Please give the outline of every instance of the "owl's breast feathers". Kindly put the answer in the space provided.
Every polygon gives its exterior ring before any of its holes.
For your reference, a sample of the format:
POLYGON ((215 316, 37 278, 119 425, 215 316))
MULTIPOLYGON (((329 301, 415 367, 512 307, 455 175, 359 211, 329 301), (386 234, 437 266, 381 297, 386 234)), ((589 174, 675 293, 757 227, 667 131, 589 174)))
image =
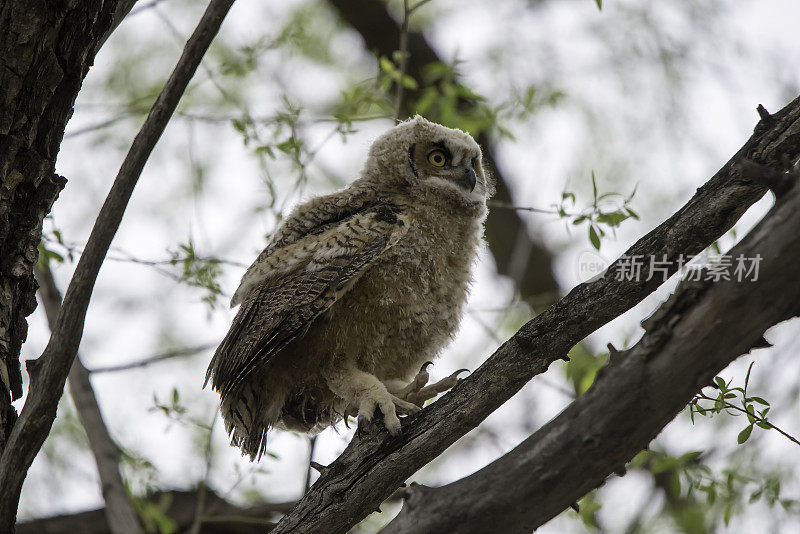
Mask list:
POLYGON ((241 306, 228 333, 217 350, 209 366, 206 379, 225 398, 288 344, 304 334, 313 321, 351 288, 368 267, 407 233, 409 226, 401 206, 374 197, 374 192, 345 192, 318 198, 299 208, 276 235, 274 240, 248 270, 234 298, 241 306))

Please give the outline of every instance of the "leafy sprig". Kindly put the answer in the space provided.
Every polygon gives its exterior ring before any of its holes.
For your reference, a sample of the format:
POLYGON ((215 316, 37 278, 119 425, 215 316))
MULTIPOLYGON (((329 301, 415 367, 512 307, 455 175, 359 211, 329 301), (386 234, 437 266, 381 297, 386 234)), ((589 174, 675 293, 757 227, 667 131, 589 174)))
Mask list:
POLYGON ((750 437, 755 426, 767 430, 773 429, 781 434, 794 443, 800 446, 800 441, 772 423, 768 419, 768 414, 771 408, 770 403, 762 397, 748 394, 749 379, 754 362, 751 362, 746 375, 743 387, 732 387, 732 379, 727 381, 718 375, 711 386, 717 390, 716 396, 708 395, 701 390, 689 404, 690 417, 694 424, 694 414, 705 416, 711 416, 725 412, 732 416, 738 417, 744 415, 749 423, 738 433, 737 440, 739 444, 746 442, 750 437))

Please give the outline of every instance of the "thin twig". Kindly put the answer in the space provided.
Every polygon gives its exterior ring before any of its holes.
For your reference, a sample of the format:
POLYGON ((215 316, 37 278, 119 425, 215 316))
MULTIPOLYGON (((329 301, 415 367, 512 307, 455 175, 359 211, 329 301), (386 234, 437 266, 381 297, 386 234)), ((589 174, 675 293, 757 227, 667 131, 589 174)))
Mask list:
POLYGON ((396 93, 395 97, 396 103, 395 119, 399 121, 403 110, 404 86, 409 52, 408 51, 408 33, 409 19, 411 12, 408 0, 403 0, 404 10, 404 14, 400 34, 400 67, 399 78, 396 83, 396 93))
MULTIPOLYGON (((725 400, 723 400, 724 409, 731 409, 752 417, 757 422, 769 425, 770 427, 778 432, 791 441, 800 446, 800 441, 766 419, 750 412, 725 400)), ((718 400, 707 396, 701 392, 695 396, 699 399, 715 402, 718 400)), ((707 411, 709 410, 705 409, 703 410, 707 411)), ((734 415, 733 413, 728 415, 734 415)))
MULTIPOLYGON (((559 211, 552 209, 547 209, 534 207, 518 206, 505 202, 494 200, 488 200, 487 205, 493 209, 504 209, 518 211, 525 211, 553 215, 562 215, 559 211)), ((563 214, 569 217, 575 217, 580 215, 564 212, 563 214)))
POLYGON ((75 137, 110 127, 135 115, 135 113, 129 112, 122 112, 122 113, 103 121, 65 133, 64 137, 65 139, 75 137))
POLYGON ((208 343, 200 345, 176 350, 163 353, 129 363, 114 365, 97 367, 88 371, 93 374, 124 371, 132 369, 144 367, 157 363, 179 357, 189 356, 214 348, 219 343, 208 343))
POLYGON ((0 460, 0 525, 13 525, 23 482, 34 458, 40 449, 52 426, 67 376, 77 353, 83 332, 86 313, 97 276, 113 239, 118 229, 134 188, 149 157, 210 44, 235 0, 211 0, 200 22, 188 42, 179 60, 129 150, 96 221, 84 252, 79 261, 66 293, 48 345, 39 359, 29 363, 30 388, 24 407, 7 441, 0 460))
POLYGON ((208 428, 208 438, 206 444, 204 453, 205 457, 205 471, 203 479, 200 483, 198 489, 198 497, 193 521, 188 534, 200 534, 201 527, 204 520, 204 510, 206 506, 208 484, 211 470, 213 456, 213 429, 216 423, 219 410, 215 408, 212 421, 208 428))
POLYGON ((308 465, 306 473, 304 488, 304 494, 310 489, 311 485, 311 480, 314 461, 313 461, 317 440, 318 435, 314 435, 309 437, 309 448, 308 465))

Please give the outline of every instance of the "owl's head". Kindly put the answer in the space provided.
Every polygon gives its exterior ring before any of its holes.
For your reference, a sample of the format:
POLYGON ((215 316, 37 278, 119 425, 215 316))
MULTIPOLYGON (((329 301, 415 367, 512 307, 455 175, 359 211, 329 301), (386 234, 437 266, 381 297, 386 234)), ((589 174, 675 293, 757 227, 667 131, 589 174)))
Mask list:
POLYGON ((468 133, 431 122, 418 115, 401 123, 378 138, 372 145, 362 179, 373 183, 377 182, 391 186, 411 185, 413 189, 428 194, 440 195, 447 199, 460 203, 484 203, 493 192, 493 185, 485 175, 482 164, 480 147, 468 133))

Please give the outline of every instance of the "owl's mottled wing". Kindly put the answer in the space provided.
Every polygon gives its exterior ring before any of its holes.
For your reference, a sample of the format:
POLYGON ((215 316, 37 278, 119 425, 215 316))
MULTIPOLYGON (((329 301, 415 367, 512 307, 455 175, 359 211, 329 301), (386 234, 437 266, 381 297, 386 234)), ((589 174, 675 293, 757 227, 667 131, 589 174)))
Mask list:
POLYGON ((404 235, 408 228, 401 211, 389 204, 380 203, 357 212, 337 222, 326 224, 322 231, 297 241, 294 245, 304 246, 303 260, 295 260, 293 271, 283 273, 277 282, 264 284, 251 290, 244 300, 228 334, 216 352, 208 371, 213 387, 224 396, 231 392, 250 375, 268 362, 271 357, 293 340, 302 335, 315 319, 351 288, 366 268, 404 235))
POLYGON ((378 203, 377 192, 372 188, 366 187, 348 189, 332 194, 318 197, 299 207, 289 216, 276 232, 268 245, 259 255, 243 276, 242 280, 231 301, 232 307, 242 302, 253 289, 280 280, 285 273, 294 270, 297 264, 306 261, 317 240, 317 236, 354 214, 378 203))

